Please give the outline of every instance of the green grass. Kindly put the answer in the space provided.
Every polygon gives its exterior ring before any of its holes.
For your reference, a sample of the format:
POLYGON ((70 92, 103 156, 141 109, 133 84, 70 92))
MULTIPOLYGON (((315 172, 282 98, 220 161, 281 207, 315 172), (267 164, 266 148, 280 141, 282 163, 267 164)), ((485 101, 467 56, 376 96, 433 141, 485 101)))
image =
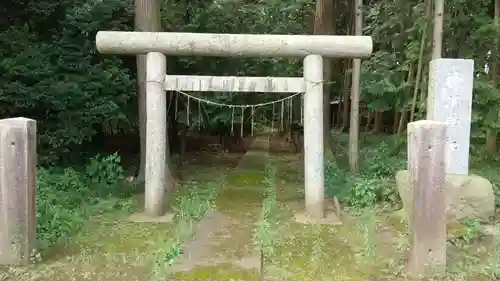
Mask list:
POLYGON ((124 280, 149 279, 160 279, 167 274, 168 268, 180 254, 183 242, 192 235, 193 227, 209 210, 214 208, 214 200, 224 174, 216 167, 191 166, 185 181, 167 202, 175 216, 173 222, 163 223, 138 223, 127 221, 130 213, 138 210, 142 204, 139 188, 124 184, 122 170, 119 164, 119 158, 96 158, 85 169, 39 170, 38 217, 39 241, 43 243, 42 253, 34 257, 33 264, 23 267, 0 267, 0 279, 16 280, 106 280, 117 279, 124 280))
MULTIPOLYGON (((337 162, 328 164, 326 171, 326 194, 338 196, 351 213, 346 215, 343 226, 317 226, 297 224, 293 219, 294 212, 303 207, 303 201, 295 202, 303 190, 296 190, 299 172, 293 170, 296 165, 283 157, 270 156, 271 162, 263 172, 242 171, 230 174, 225 183, 238 187, 219 189, 222 184, 219 177, 223 177, 232 170, 213 165, 187 167, 185 181, 169 201, 170 211, 175 213, 175 219, 170 223, 142 224, 125 221, 128 215, 139 208, 138 187, 123 185, 123 170, 116 156, 92 159, 83 169, 41 169, 38 174, 39 196, 38 224, 41 254, 34 257, 34 264, 26 267, 0 267, 0 277, 21 280, 96 280, 120 279, 124 281, 140 279, 164 280, 169 275, 169 268, 181 254, 184 242, 192 236, 196 224, 210 209, 222 210, 243 225, 238 236, 246 241, 227 241, 220 246, 243 249, 253 234, 254 250, 264 257, 265 276, 285 280, 363 280, 386 277, 396 280, 403 280, 404 262, 408 252, 410 240, 406 226, 392 217, 392 211, 401 207, 394 187, 393 176, 396 171, 405 168, 406 148, 402 140, 396 137, 379 136, 369 137, 361 143, 361 174, 354 176, 348 172, 346 160, 347 137, 343 134, 335 134, 337 162), (281 192, 298 196, 287 196, 287 201, 276 194, 278 184, 281 192), (248 219, 260 213, 258 221, 248 219), (263 185, 264 189, 253 188, 263 185), (258 202, 262 202, 259 212, 258 202)), ((483 237, 480 232, 481 225, 474 221, 465 221, 452 229, 456 232, 448 247, 450 280, 460 280, 472 276, 478 280, 492 280, 500 275, 497 256, 500 251, 499 239, 483 237)), ((198 268, 184 277, 219 280, 236 276, 253 280, 259 278, 254 273, 244 270, 237 270, 228 263, 219 266, 198 268)), ((474 172, 487 178, 493 183, 498 200, 500 177, 497 170, 499 158, 482 156, 481 152, 472 151, 471 166, 474 172)))
MULTIPOLYGON (((325 175, 325 186, 327 195, 340 197, 346 210, 350 212, 344 219, 344 225, 335 227, 298 225, 290 218, 296 209, 290 202, 279 202, 281 216, 289 219, 283 219, 280 226, 282 235, 276 242, 276 259, 274 265, 278 267, 277 278, 292 280, 363 280, 385 278, 389 280, 409 280, 404 277, 405 259, 410 249, 410 237, 407 226, 392 212, 402 207, 395 187, 394 176, 397 171, 406 168, 406 150, 405 139, 391 136, 370 136, 360 142, 361 171, 357 176, 348 172, 347 153, 348 135, 334 133, 334 141, 336 148, 336 161, 327 164, 325 175)), ((476 220, 461 221, 448 224, 449 239, 448 244, 448 277, 440 280, 489 280, 498 278, 497 254, 500 250, 494 237, 486 237, 481 234, 481 226, 476 220)), ((471 164, 473 171, 489 179, 493 184, 497 192, 500 178, 495 170, 499 163, 495 157, 484 157, 480 151, 472 151, 471 164)), ((287 178, 289 166, 278 166, 277 174, 285 187, 296 179, 287 178)))

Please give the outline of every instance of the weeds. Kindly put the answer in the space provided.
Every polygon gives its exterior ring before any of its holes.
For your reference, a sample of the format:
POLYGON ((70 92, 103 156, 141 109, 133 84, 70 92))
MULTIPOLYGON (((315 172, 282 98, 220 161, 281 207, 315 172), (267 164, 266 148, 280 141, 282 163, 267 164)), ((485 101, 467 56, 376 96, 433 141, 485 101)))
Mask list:
POLYGON ((39 249, 43 251, 56 244, 66 244, 70 242, 72 237, 78 232, 92 214, 103 211, 114 209, 131 209, 133 206, 123 199, 133 190, 120 185, 123 179, 123 170, 120 164, 120 157, 116 154, 106 157, 98 156, 91 158, 89 162, 83 169, 79 170, 72 168, 61 169, 53 168, 37 168, 37 194, 36 198, 37 210, 37 240, 39 244, 39 249))
POLYGON ((277 223, 277 203, 276 192, 275 175, 276 171, 271 162, 266 167, 266 176, 263 182, 265 189, 265 196, 259 221, 255 225, 253 236, 254 245, 260 253, 260 280, 264 280, 265 274, 265 267, 266 261, 272 261, 276 255, 276 251, 279 235, 278 229, 276 229, 277 223))
POLYGON ((195 182, 188 183, 183 187, 186 191, 185 194, 180 195, 176 200, 172 208, 174 215, 174 219, 172 236, 168 237, 163 244, 153 256, 152 261, 152 279, 157 280, 164 278, 170 268, 179 256, 183 253, 182 248, 185 241, 193 234, 194 229, 193 225, 207 214, 207 213, 215 208, 214 204, 217 193, 218 186, 223 185, 222 180, 203 184, 195 182))
MULTIPOLYGON (((404 273, 404 264, 403 259, 410 249, 410 237, 405 233, 400 233, 390 242, 396 254, 392 257, 384 257, 384 260, 377 260, 379 240, 379 223, 376 215, 372 210, 394 210, 402 208, 400 200, 393 177, 398 170, 406 169, 406 147, 402 138, 376 137, 364 140, 361 146, 361 174, 354 175, 349 172, 346 158, 347 144, 347 139, 344 134, 335 136, 337 157, 335 163, 325 163, 325 195, 330 196, 337 196, 348 209, 356 216, 357 231, 344 236, 341 240, 352 245, 357 261, 366 266, 375 262, 374 267, 395 278, 399 278, 400 273, 404 273), (384 264, 383 270, 380 263, 384 264)), ((489 281, 500 276, 497 264, 500 244, 497 236, 494 246, 486 244, 483 235, 483 227, 478 221, 470 220, 461 221, 466 230, 460 236, 449 243, 449 253, 453 258, 448 261, 449 277, 445 280, 463 280, 468 276, 489 276, 489 281), (492 252, 486 265, 484 256, 492 252)), ((500 178, 498 172, 498 159, 490 157, 484 157, 481 153, 473 152, 471 156, 471 167, 475 173, 489 179, 493 184, 496 195, 497 205, 500 205, 500 178)))
MULTIPOLYGON (((405 139, 397 136, 373 136, 364 140, 361 144, 361 173, 355 176, 349 172, 346 155, 348 144, 348 135, 333 131, 333 137, 336 142, 336 162, 325 164, 325 194, 329 196, 336 196, 345 204, 359 210, 368 207, 372 207, 380 203, 391 206, 393 210, 401 207, 401 201, 397 192, 393 178, 397 171, 406 169, 407 155, 405 139)), ((497 170, 500 162, 500 157, 485 156, 484 152, 478 149, 472 149, 470 162, 472 172, 489 179, 494 188, 496 203, 500 207, 500 175, 497 170)))

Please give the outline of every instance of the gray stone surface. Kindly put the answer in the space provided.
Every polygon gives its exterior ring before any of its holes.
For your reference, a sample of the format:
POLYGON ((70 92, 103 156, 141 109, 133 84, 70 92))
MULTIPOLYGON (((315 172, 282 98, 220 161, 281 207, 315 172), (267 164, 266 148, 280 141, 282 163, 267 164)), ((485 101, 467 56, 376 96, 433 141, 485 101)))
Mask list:
POLYGON ((304 160, 305 206, 307 214, 312 218, 316 219, 320 219, 324 217, 324 162, 323 121, 323 74, 323 57, 316 55, 309 55, 304 60, 304 78, 306 81, 306 91, 304 97, 304 160))
MULTIPOLYGON (((494 216, 495 208, 495 199, 492 184, 485 178, 475 175, 464 176, 460 175, 447 175, 445 179, 445 185, 444 189, 446 202, 447 214, 448 219, 462 219, 466 218, 487 221, 494 216)), ((411 187, 409 173, 406 169, 396 174, 396 182, 398 191, 403 203, 403 207, 407 215, 406 217, 410 217, 413 204, 413 191, 411 187)))
POLYGON ((469 151, 471 119, 472 97, 474 69, 474 61, 462 59, 437 59, 430 62, 429 80, 427 106, 427 120, 446 122, 448 125, 446 147, 446 174, 468 175, 469 163, 469 151))
POLYGON ((36 242, 36 212, 35 208, 36 176, 36 121, 31 119, 23 118, 0 119, 0 264, 9 265, 24 265, 29 264, 31 255, 35 253, 36 242))

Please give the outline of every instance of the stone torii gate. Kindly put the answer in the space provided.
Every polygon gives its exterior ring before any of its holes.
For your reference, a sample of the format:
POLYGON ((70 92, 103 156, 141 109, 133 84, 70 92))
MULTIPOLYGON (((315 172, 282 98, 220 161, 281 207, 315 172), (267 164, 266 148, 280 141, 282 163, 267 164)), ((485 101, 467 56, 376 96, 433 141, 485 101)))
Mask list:
POLYGON ((104 54, 126 54, 130 55, 147 54, 146 90, 147 94, 147 120, 146 131, 147 145, 146 152, 145 211, 146 215, 153 217, 162 215, 163 196, 167 178, 167 168, 165 164, 167 131, 166 124, 167 107, 165 90, 204 91, 282 92, 304 92, 304 135, 305 203, 306 213, 313 219, 320 219, 324 217, 324 157, 323 128, 323 58, 365 58, 371 56, 373 45, 371 37, 367 36, 294 35, 220 34, 195 33, 141 32, 99 31, 96 36, 96 44, 98 51, 104 54), (166 55, 186 56, 253 57, 304 57, 304 77, 225 77, 203 76, 171 76, 166 74, 166 55))

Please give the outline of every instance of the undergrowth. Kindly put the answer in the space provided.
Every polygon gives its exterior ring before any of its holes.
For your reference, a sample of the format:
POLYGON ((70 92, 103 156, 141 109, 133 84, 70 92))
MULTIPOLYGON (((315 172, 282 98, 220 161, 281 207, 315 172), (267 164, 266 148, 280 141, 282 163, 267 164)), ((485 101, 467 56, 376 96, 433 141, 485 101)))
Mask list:
POLYGON ((70 242, 72 237, 79 231, 91 215, 100 212, 116 209, 130 209, 134 207, 129 201, 124 199, 129 197, 134 190, 133 186, 126 186, 122 184, 124 177, 119 155, 115 154, 104 157, 99 155, 91 158, 86 166, 81 168, 48 168, 38 167, 37 172, 37 189, 36 204, 37 234, 38 248, 41 252, 56 244, 66 244, 70 242))
MULTIPOLYGON (((402 205, 395 185, 394 176, 397 171, 407 169, 407 150, 405 137, 379 135, 362 138, 360 145, 360 173, 356 175, 350 174, 347 157, 348 145, 348 135, 334 131, 333 136, 336 146, 336 160, 325 164, 325 195, 330 196, 336 196, 345 204, 357 210, 374 206, 381 203, 392 209, 399 209, 402 205)), ((500 157, 485 156, 486 154, 472 146, 470 164, 472 172, 484 177, 492 182, 496 197, 496 202, 500 207, 500 175, 497 168, 500 163, 500 157)))

